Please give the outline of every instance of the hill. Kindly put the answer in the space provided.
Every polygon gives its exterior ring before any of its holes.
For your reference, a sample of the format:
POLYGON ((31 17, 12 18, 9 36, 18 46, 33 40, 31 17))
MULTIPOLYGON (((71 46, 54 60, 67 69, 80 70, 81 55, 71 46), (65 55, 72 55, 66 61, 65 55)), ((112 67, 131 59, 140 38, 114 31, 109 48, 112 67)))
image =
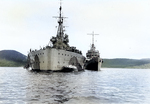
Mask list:
POLYGON ((113 68, 150 68, 149 63, 150 65, 150 59, 139 59, 141 60, 135 59, 129 59, 121 58, 117 58, 115 59, 103 59, 104 63, 103 61, 102 67, 113 68))
MULTIPOLYGON (((117 58, 115 59, 103 59, 103 62, 102 67, 109 68, 149 68, 150 70, 150 59, 139 59, 141 60, 133 59, 117 58)), ((0 52, 0 66, 3 67, 11 67, 24 66, 26 63, 26 58, 28 57, 19 52, 14 50, 3 50, 1 51, 0 52)))
POLYGON ((24 66, 26 62, 26 56, 21 53, 14 50, 3 50, 1 51, 0 52, 0 66, 1 66, 5 67, 3 66, 11 67, 20 66, 24 66))

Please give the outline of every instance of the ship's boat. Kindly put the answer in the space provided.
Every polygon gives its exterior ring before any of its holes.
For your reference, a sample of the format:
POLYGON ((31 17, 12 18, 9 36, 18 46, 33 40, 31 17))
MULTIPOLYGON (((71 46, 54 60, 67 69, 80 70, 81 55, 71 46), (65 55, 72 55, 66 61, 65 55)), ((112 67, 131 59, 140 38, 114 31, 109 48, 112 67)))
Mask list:
POLYGON ((62 16, 62 8, 60 5, 59 12, 59 16, 55 18, 58 18, 58 24, 57 35, 52 37, 50 40, 50 42, 53 44, 42 48, 39 50, 31 50, 30 48, 30 51, 28 55, 28 65, 27 63, 26 68, 31 67, 32 70, 36 70, 37 71, 41 70, 48 71, 63 71, 67 72, 74 71, 79 71, 83 70, 83 69, 85 58, 80 50, 76 49, 76 47, 72 46, 72 47, 68 44, 69 42, 68 35, 64 33, 64 29, 63 20, 65 18, 67 18, 62 16))
MULTIPOLYGON (((101 70, 101 66, 103 62, 104 61, 100 58, 100 54, 98 50, 97 51, 94 45, 94 39, 93 37, 93 42, 91 46, 91 49, 87 51, 89 52, 86 53, 86 61, 84 67, 84 68, 88 70, 99 71, 101 70)), ((92 34, 93 36, 94 38, 94 34, 92 34)))

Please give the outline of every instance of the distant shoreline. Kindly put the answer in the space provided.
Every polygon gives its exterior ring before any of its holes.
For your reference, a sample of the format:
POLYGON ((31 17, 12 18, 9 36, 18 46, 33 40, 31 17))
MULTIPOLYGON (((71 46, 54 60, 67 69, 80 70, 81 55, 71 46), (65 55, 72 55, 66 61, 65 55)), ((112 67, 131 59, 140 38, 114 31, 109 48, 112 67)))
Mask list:
MULTIPOLYGON (((116 58, 112 59, 103 59, 102 68, 124 68, 131 69, 129 68, 134 69, 150 69, 150 58, 144 59, 135 59, 119 58, 116 58)), ((22 67, 26 64, 27 58, 27 56, 17 51, 13 50, 3 50, 1 51, 0 52, 0 67, 22 67)))

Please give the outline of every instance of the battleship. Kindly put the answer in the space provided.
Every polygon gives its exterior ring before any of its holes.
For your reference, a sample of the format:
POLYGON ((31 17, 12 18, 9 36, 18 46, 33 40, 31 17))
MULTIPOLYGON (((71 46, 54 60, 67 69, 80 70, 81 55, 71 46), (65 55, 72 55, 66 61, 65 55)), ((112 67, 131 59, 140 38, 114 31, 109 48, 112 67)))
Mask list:
POLYGON ((77 71, 85 70, 83 69, 84 65, 85 57, 83 56, 81 51, 77 49, 73 46, 69 46, 69 40, 68 36, 64 31, 65 26, 63 25, 63 21, 65 17, 62 16, 62 6, 60 5, 59 11, 59 15, 58 17, 54 17, 58 19, 57 33, 56 36, 52 36, 51 40, 50 38, 51 45, 47 45, 47 46, 42 48, 38 50, 31 50, 31 48, 29 53, 28 54, 28 59, 27 57, 28 64, 24 67, 26 68, 30 68, 31 70, 38 71, 60 71, 64 72, 77 71))
POLYGON ((93 34, 89 34, 92 35, 92 44, 90 50, 87 51, 86 56, 86 61, 84 67, 84 68, 88 70, 99 71, 101 70, 101 66, 103 62, 104 61, 100 58, 100 54, 98 50, 96 50, 94 43, 94 35, 98 35, 93 33, 95 32, 91 33, 93 34))

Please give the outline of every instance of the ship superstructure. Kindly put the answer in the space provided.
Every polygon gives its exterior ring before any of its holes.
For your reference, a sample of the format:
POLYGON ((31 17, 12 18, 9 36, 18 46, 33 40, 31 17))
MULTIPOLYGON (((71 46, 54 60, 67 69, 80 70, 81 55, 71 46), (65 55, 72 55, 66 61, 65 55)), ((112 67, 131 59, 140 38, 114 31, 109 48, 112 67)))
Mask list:
POLYGON ((65 17, 62 16, 62 7, 60 4, 59 12, 59 16, 54 18, 58 18, 58 24, 57 35, 52 37, 50 40, 50 41, 52 44, 52 46, 49 45, 40 49, 41 50, 31 50, 30 48, 30 51, 28 55, 28 65, 26 66, 30 66, 32 69, 33 70, 39 70, 62 71, 73 71, 70 69, 73 69, 82 70, 83 68, 85 58, 82 54, 82 52, 77 49, 75 48, 77 47, 70 47, 68 43, 69 43, 68 35, 64 33, 64 28, 63 21, 65 17))

